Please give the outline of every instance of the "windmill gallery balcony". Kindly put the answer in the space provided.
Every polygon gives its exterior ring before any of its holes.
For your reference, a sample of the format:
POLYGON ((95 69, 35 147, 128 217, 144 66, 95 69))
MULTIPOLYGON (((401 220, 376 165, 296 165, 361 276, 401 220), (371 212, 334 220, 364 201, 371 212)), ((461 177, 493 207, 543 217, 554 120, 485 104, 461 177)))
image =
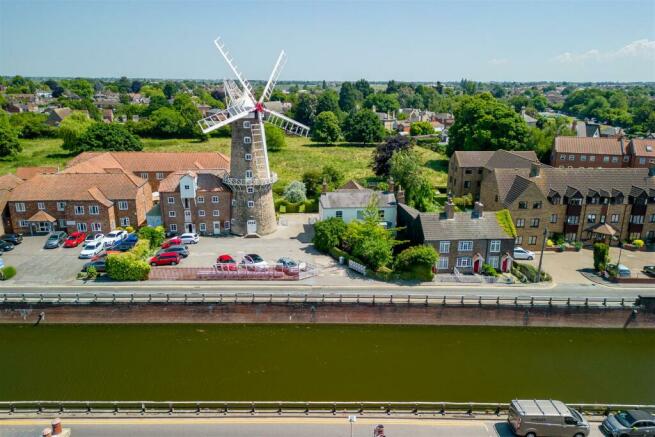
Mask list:
POLYGON ((235 178, 230 176, 229 174, 224 177, 223 182, 234 190, 247 190, 247 187, 253 187, 254 189, 258 189, 270 187, 273 183, 274 184, 278 179, 277 173, 271 172, 269 178, 260 178, 256 177, 248 178, 235 178))

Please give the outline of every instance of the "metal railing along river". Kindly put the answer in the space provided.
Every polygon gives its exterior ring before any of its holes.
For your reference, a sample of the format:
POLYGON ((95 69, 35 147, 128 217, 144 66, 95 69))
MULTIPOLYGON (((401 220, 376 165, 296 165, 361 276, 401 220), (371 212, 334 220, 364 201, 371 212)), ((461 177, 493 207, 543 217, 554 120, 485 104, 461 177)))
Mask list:
MULTIPOLYGON (((162 414, 171 415, 194 415, 265 414, 303 414, 308 415, 356 413, 362 415, 432 415, 465 414, 472 416, 477 414, 498 415, 507 414, 509 403, 457 402, 387 402, 355 401, 351 402, 311 401, 307 402, 299 401, 2 401, 0 405, 0 416, 5 415, 37 414, 78 415, 108 414, 113 415, 123 414, 152 415, 162 414)), ((567 404, 586 414, 607 415, 618 410, 637 409, 655 411, 655 405, 601 404, 567 404)))
POLYGON ((52 304, 56 305, 111 304, 163 303, 168 304, 226 304, 230 303, 313 304, 360 304, 468 306, 558 307, 623 308, 630 308, 638 304, 638 298, 579 297, 521 296, 410 294, 395 295, 391 294, 316 293, 266 293, 256 292, 220 293, 216 292, 198 293, 170 293, 122 292, 118 293, 102 292, 78 293, 9 293, 0 293, 0 304, 52 304))

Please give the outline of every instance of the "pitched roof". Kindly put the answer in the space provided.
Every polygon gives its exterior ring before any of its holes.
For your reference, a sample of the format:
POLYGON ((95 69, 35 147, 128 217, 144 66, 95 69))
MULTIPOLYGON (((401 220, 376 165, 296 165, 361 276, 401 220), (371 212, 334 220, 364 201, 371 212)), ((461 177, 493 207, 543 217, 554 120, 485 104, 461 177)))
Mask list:
POLYGON ((24 180, 27 180, 34 176, 38 174, 50 174, 55 173, 59 170, 55 167, 51 167, 45 166, 47 167, 18 167, 16 170, 16 176, 24 180))
POLYGON ((495 168, 529 168, 533 162, 539 162, 535 152, 533 151, 514 152, 510 151, 506 151, 501 149, 494 152, 484 166, 486 168, 492 170, 495 168))
POLYGON ((56 221, 56 219, 46 212, 42 210, 39 210, 26 221, 35 222, 51 222, 51 223, 56 221))
POLYGON ((495 212, 485 210, 481 218, 473 218, 471 212, 455 212, 453 219, 446 219, 445 214, 431 213, 420 213, 419 218, 424 240, 428 241, 445 240, 466 240, 489 239, 513 239, 498 222, 495 212))
POLYGON ((655 157, 655 139, 634 139, 630 141, 632 152, 634 155, 642 157, 655 157))
POLYGON ((336 191, 321 194, 320 199, 320 203, 323 208, 360 208, 368 206, 373 196, 377 195, 377 207, 381 208, 396 205, 395 194, 388 192, 381 192, 368 189, 341 189, 336 191))
POLYGON ((110 204, 111 200, 135 198, 139 189, 148 183, 144 179, 131 177, 122 173, 100 173, 74 174, 61 173, 46 175, 38 175, 18 186, 11 192, 10 201, 42 201, 51 200, 55 201, 78 200, 94 200, 106 205, 110 204))
POLYGON ((13 174, 7 174, 0 176, 0 190, 11 190, 20 184, 24 182, 22 179, 13 174))
POLYGON ((229 188, 222 182, 222 178, 226 175, 226 171, 222 169, 216 170, 181 171, 172 173, 159 183, 159 193, 178 191, 180 180, 184 175, 190 175, 196 179, 197 191, 208 192, 220 192, 229 191, 229 188))
POLYGON ((359 190, 364 189, 364 187, 356 181, 354 180, 349 180, 342 186, 338 189, 350 189, 359 190))
POLYGON ((528 165, 532 161, 538 161, 535 151, 506 151, 501 149, 494 151, 455 151, 454 154, 457 158, 460 167, 485 167, 492 158, 498 155, 499 159, 494 159, 493 163, 494 167, 512 168, 517 165, 521 166, 528 165), (503 159, 511 159, 512 165, 502 165, 503 159))
POLYGON ((559 136, 555 138, 554 148, 554 152, 559 153, 575 153, 592 154, 615 155, 619 156, 624 154, 628 142, 624 140, 622 145, 621 139, 611 138, 577 137, 566 136, 559 136))
POLYGON ((230 163, 229 158, 220 152, 83 152, 70 162, 65 172, 78 172, 101 171, 109 167, 118 167, 133 172, 173 172, 183 170, 204 169, 229 169, 230 163), (87 166, 79 166, 85 162, 87 166))

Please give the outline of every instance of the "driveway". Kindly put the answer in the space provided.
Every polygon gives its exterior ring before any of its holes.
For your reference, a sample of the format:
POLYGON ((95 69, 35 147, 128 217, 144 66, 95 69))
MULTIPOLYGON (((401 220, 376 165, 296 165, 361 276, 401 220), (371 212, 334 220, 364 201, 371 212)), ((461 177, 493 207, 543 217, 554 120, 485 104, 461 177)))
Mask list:
POLYGON ((7 283, 26 284, 55 284, 76 283, 76 276, 86 261, 77 258, 82 247, 68 249, 61 247, 54 249, 43 249, 47 236, 25 236, 23 242, 15 247, 13 251, 7 252, 2 255, 5 265, 11 265, 17 268, 17 275, 7 283))

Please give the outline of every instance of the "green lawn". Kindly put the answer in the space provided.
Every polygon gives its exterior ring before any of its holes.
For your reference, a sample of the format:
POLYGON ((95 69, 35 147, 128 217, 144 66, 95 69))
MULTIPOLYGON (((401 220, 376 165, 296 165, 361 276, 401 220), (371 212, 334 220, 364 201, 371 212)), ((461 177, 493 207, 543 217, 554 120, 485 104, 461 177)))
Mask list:
MULTIPOLYGON (((366 146, 342 144, 331 146, 314 144, 306 138, 286 137, 287 148, 281 151, 270 153, 270 166, 279 176, 279 184, 283 186, 292 180, 301 178, 302 173, 310 169, 320 169, 325 165, 330 164, 343 172, 346 179, 376 180, 369 166, 374 146, 366 146)), ((73 157, 61 148, 61 139, 39 139, 35 140, 20 140, 24 150, 13 158, 0 159, 0 174, 12 172, 19 166, 62 166, 73 157)), ((184 139, 161 140, 157 139, 143 139, 144 149, 151 151, 221 151, 229 156, 230 146, 230 138, 212 138, 206 142, 184 139)), ((416 147, 422 163, 428 170, 429 178, 434 185, 446 185, 448 159, 440 154, 421 147, 416 147)))

